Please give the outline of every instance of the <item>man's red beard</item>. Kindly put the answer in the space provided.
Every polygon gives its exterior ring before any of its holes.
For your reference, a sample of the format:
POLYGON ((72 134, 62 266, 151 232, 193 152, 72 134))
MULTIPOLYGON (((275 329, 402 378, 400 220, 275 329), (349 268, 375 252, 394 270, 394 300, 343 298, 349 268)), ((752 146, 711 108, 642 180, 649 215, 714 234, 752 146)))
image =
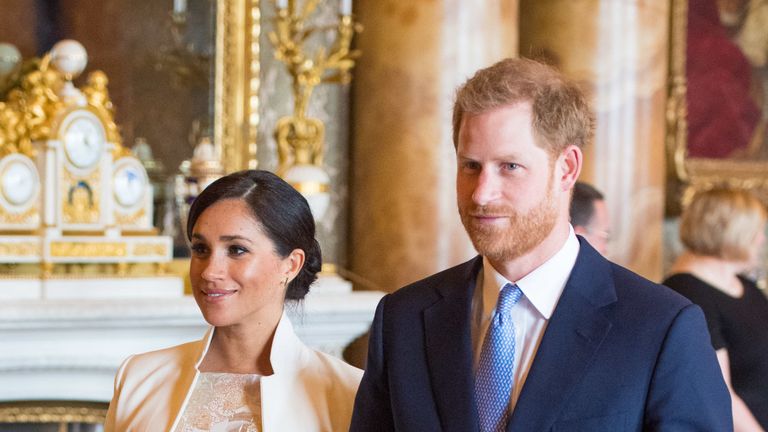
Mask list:
POLYGON ((461 220, 476 250, 482 255, 493 261, 503 262, 518 258, 526 254, 542 243, 547 236, 551 233, 557 221, 558 211, 556 204, 552 196, 552 189, 548 188, 547 195, 532 209, 525 213, 521 213, 508 206, 480 206, 470 205, 464 208, 459 208, 461 220), (503 216, 506 220, 503 226, 493 226, 480 223, 474 217, 484 215, 503 216))

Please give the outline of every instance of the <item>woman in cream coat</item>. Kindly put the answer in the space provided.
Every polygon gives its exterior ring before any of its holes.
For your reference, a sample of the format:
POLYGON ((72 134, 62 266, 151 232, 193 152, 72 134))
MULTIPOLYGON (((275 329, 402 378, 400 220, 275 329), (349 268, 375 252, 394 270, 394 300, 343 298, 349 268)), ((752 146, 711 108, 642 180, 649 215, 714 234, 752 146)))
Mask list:
POLYGON ((213 430, 222 432, 331 431, 348 431, 354 399, 363 372, 340 360, 306 347, 297 337, 283 309, 285 300, 301 300, 320 269, 320 251, 314 236, 314 223, 305 199, 281 179, 266 171, 243 171, 222 178, 205 189, 191 206, 187 231, 192 251, 190 274, 194 296, 205 318, 212 326, 202 340, 158 351, 132 356, 123 363, 116 376, 114 393, 105 424, 105 431, 194 431, 213 430))

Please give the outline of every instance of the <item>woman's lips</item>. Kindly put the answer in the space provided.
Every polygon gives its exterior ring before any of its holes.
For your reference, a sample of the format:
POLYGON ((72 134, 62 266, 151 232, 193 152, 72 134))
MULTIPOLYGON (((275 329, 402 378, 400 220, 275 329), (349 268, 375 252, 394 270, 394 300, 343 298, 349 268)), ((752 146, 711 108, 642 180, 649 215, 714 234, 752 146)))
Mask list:
POLYGON ((222 300, 227 298, 238 292, 237 290, 231 290, 209 289, 205 289, 200 291, 208 301, 213 301, 222 300))

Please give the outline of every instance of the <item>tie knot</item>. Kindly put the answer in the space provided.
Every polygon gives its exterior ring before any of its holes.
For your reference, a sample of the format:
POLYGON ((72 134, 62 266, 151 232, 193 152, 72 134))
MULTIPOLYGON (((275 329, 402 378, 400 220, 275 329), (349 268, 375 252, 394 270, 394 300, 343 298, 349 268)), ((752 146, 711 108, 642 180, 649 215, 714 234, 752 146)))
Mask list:
POLYGON ((509 314, 513 306, 518 303, 522 295, 522 292, 518 286, 510 283, 507 283, 502 289, 499 296, 497 307, 497 313, 503 316, 509 314))

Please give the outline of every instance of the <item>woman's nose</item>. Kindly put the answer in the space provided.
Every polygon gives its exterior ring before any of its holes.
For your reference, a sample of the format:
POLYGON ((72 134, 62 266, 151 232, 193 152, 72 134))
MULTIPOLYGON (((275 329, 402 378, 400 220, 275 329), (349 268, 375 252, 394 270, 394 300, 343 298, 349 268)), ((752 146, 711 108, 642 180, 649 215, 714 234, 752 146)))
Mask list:
POLYGON ((204 266, 202 271, 201 276, 204 280, 211 281, 222 279, 225 273, 225 267, 223 264, 222 259, 218 258, 214 255, 212 255, 207 258, 203 264, 204 266))

